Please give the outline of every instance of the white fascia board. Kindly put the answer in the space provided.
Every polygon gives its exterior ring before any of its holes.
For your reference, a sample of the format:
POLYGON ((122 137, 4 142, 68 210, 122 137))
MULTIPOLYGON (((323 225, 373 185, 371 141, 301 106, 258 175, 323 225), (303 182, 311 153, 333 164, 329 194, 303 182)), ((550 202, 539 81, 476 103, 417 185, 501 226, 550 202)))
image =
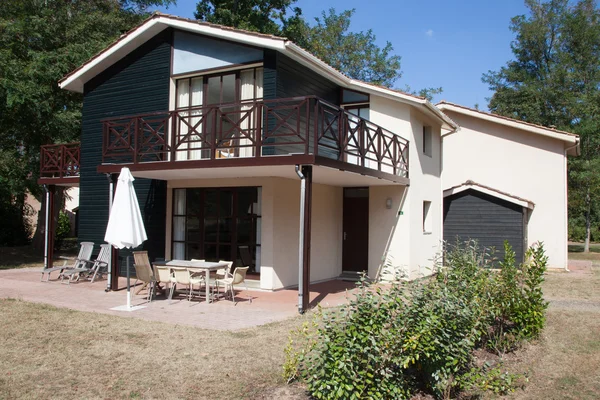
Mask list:
POLYGON ((579 143, 579 137, 556 132, 551 129, 547 129, 533 126, 499 117, 486 113, 479 112, 447 104, 441 104, 437 107, 443 111, 449 111, 458 113, 499 124, 533 133, 563 141, 568 143, 575 144, 579 143))
POLYGON ((72 75, 59 83, 59 88, 82 93, 84 83, 100 72, 116 62, 160 32, 169 27, 195 33, 204 34, 212 37, 229 40, 254 46, 282 51, 285 49, 285 41, 281 39, 261 37, 191 22, 183 21, 165 17, 157 17, 149 20, 108 49, 84 65, 72 75))
POLYGON ((532 210, 534 209, 534 204, 528 201, 503 194, 496 191, 492 190, 476 185, 464 185, 457 187, 448 189, 443 191, 443 197, 447 197, 464 191, 470 189, 472 189, 491 196, 497 198, 504 200, 511 203, 516 204, 529 209, 532 210))

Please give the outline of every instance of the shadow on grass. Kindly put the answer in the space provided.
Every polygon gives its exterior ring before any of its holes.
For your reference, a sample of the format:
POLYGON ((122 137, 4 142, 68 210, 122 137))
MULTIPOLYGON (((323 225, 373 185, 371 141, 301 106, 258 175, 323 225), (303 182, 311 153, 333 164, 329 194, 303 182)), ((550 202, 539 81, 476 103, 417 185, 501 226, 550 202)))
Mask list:
MULTIPOLYGON (((568 246, 568 252, 571 253, 583 253, 584 249, 584 244, 582 243, 569 243, 568 246)), ((600 253, 600 244, 596 243, 592 243, 594 244, 590 244, 590 252, 595 253, 600 253)))
MULTIPOLYGON (((34 249, 32 245, 25 245, 27 246, 0 247, 0 270, 43 266, 44 260, 43 253, 38 250, 34 249)), ((76 256, 78 250, 77 239, 66 239, 60 251, 55 251, 55 257, 62 256, 76 256)))

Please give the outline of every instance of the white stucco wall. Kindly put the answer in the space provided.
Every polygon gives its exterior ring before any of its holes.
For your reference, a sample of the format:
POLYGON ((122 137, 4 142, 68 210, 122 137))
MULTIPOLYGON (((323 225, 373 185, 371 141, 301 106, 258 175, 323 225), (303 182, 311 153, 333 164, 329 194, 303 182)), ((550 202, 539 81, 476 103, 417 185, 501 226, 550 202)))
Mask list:
POLYGON ((447 114, 461 126, 460 131, 444 137, 443 182, 444 190, 470 180, 536 203, 530 217, 528 227, 528 245, 543 240, 549 260, 549 267, 563 268, 567 267, 567 234, 566 181, 566 162, 564 154, 565 146, 562 141, 457 113, 447 110, 447 114))
MULTIPOLYGON (((298 281, 299 230, 300 198, 300 180, 267 177, 263 178, 183 180, 168 181, 167 214, 166 219, 167 229, 165 242, 167 259, 171 257, 172 192, 173 188, 262 186, 261 272, 260 281, 261 288, 271 290, 296 285, 298 281)), ((312 223, 311 282, 334 278, 341 274, 342 234, 342 188, 325 185, 313 184, 312 223)))
POLYGON ((397 268, 403 269, 409 279, 414 279, 431 273, 435 256, 439 253, 442 237, 442 213, 441 154, 440 123, 429 118, 410 106, 377 96, 371 96, 370 111, 370 120, 375 123, 409 140, 409 172, 410 184, 405 193, 403 187, 370 187, 370 219, 369 274, 372 278, 386 258, 381 255, 381 241, 389 237, 388 253, 391 261, 397 268), (432 157, 423 154, 422 132, 424 126, 430 126, 432 130, 432 157), (430 217, 432 221, 432 232, 423 233, 423 201, 431 201, 430 217), (386 210, 384 206, 387 196, 393 199, 393 210, 386 210), (391 220, 397 222, 390 237, 391 220), (404 201, 401 208, 400 201, 404 196, 404 201))

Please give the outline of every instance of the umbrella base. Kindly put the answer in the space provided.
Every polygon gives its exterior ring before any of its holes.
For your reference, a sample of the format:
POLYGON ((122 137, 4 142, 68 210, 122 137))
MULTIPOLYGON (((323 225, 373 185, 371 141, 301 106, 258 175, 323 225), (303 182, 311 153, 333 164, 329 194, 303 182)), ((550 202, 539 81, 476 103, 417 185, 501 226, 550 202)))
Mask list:
POLYGON ((123 306, 119 306, 115 307, 109 309, 111 310, 120 311, 134 311, 142 309, 148 307, 146 306, 141 305, 139 306, 135 306, 121 305, 123 306))

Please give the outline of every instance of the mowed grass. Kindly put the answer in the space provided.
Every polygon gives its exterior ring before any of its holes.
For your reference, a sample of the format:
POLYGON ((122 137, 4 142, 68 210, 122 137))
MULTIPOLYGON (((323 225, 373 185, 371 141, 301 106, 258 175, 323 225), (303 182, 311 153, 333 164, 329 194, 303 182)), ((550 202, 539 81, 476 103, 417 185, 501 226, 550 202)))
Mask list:
POLYGON ((528 373, 529 381, 526 387, 510 396, 515 399, 600 399, 600 271, 596 266, 591 273, 570 273, 552 272, 547 275, 544 287, 545 297, 551 301, 547 316, 547 325, 539 341, 528 345, 508 357, 508 364, 511 370, 528 373))
MULTIPOLYGON (((220 332, 114 316, 74 311, 14 300, 0 299, 0 399, 43 398, 70 399, 89 398, 119 398, 274 399, 306 399, 302 385, 286 386, 281 377, 284 353, 289 331, 302 323, 303 316, 256 328, 234 332, 220 332)), ((507 356, 505 365, 512 371, 526 373, 529 381, 524 390, 520 390, 507 397, 513 399, 600 399, 600 269, 594 267, 591 273, 550 272, 544 285, 545 296, 551 301, 546 329, 540 339, 507 356)))
POLYGON ((5 298, 0 305, 0 399, 45 398, 68 399, 91 398, 148 398, 167 399, 190 398, 225 399, 258 398, 282 386, 281 367, 284 357, 283 351, 290 329, 298 324, 301 318, 237 332, 221 332, 113 316, 67 310, 5 298))

